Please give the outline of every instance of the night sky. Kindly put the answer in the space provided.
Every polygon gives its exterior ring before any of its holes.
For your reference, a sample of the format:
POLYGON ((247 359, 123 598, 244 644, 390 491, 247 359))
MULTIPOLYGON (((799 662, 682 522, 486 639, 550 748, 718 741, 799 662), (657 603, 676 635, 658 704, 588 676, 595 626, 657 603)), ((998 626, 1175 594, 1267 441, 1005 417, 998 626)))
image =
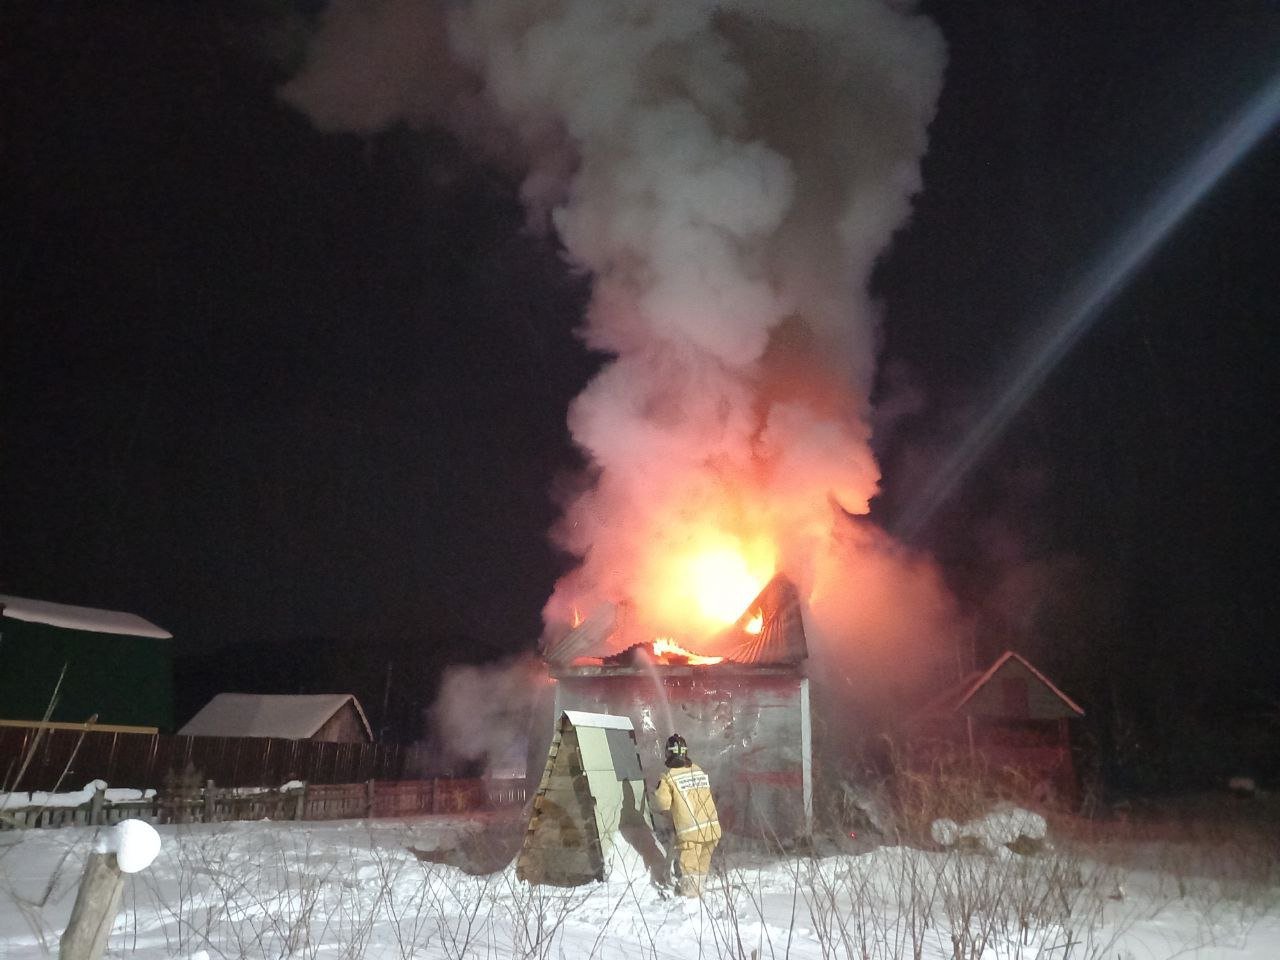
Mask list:
MULTIPOLYGON (((0 264, 0 592, 139 613, 172 630, 180 657, 179 718, 228 683, 360 690, 375 714, 393 676, 387 730, 405 736, 443 662, 531 649, 540 629, 539 610, 566 561, 547 544, 555 485, 580 465, 564 429, 565 408, 599 364, 575 339, 588 281, 569 274, 551 238, 526 234, 512 178, 470 160, 447 134, 399 129, 368 139, 321 135, 274 96, 300 52, 302 22, 315 6, 246 1, 221 4, 8 3, 0 15, 5 259, 0 264)), ((1101 715, 1159 729, 1171 710, 1280 718, 1276 596, 1275 333, 1280 292, 1280 145, 1274 135, 1227 176, 1109 308, 916 541, 936 553, 974 628, 979 660, 1011 645, 1028 653, 1101 715)), ((1107 4, 951 0, 928 5, 950 43, 950 62, 913 221, 881 264, 874 287, 886 306, 880 398, 889 412, 877 438, 885 484, 872 516, 893 530, 917 486, 978 413, 1057 296, 1227 115, 1280 68, 1280 10, 1269 0, 1107 4)))

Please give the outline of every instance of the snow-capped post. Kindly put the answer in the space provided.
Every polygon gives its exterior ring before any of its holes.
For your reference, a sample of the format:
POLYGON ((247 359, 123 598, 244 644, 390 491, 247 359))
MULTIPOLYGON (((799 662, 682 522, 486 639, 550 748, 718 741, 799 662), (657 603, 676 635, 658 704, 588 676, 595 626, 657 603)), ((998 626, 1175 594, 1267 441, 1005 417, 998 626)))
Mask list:
POLYGON ((296 798, 294 812, 294 821, 301 821, 304 819, 305 811, 307 786, 305 782, 301 782, 296 788, 296 798))
POLYGON ((124 874, 140 872, 152 863, 160 851, 161 843, 159 835, 151 825, 141 820, 132 819, 123 821, 99 835, 89 856, 68 925, 61 939, 59 960, 99 960, 105 949, 107 939, 118 911, 123 889, 124 874))
POLYGON ((89 824, 95 826, 102 825, 106 790, 106 784, 101 781, 94 781, 94 792, 90 802, 89 824))

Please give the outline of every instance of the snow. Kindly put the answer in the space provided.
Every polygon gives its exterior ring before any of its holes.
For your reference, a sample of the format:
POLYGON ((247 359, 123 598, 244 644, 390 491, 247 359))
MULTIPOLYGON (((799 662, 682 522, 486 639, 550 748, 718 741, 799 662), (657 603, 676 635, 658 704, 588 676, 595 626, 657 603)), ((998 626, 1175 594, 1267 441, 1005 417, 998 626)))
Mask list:
POLYGON ((127 819, 104 831, 100 831, 95 839, 94 848, 97 853, 115 853, 118 868, 125 874, 138 873, 152 864, 161 850, 162 843, 159 833, 150 823, 135 819, 127 819))
POLYGON ((271 737, 289 739, 306 739, 313 735, 349 701, 354 705, 367 731, 368 725, 358 701, 350 694, 270 695, 223 693, 217 695, 178 731, 179 735, 190 736, 247 737, 271 737))
POLYGON ((579 711, 566 710, 564 713, 575 727, 586 727, 610 729, 633 730, 632 721, 626 717, 585 712, 579 711))
POLYGON ((172 639, 172 634, 140 617, 129 613, 67 605, 0 594, 0 604, 4 605, 3 616, 18 620, 89 632, 167 639, 172 639))
POLYGON ((31 807, 50 808, 76 807, 89 803, 97 790, 105 788, 105 799, 110 802, 120 802, 153 798, 157 792, 153 789, 107 788, 107 784, 101 780, 93 780, 78 791, 55 793, 41 791, 0 793, 0 810, 31 807))
POLYGON ((980 818, 963 824, 945 818, 934 821, 931 827, 931 836, 937 842, 945 846, 951 846, 962 840, 974 840, 986 850, 992 851, 1021 839, 1043 840, 1047 833, 1047 824, 1043 816, 1016 806, 1002 805, 980 818))
MULTIPOLYGON (((1280 955, 1280 879, 1275 850, 1203 847, 1193 863, 1186 845, 1165 840, 1120 863, 1056 852, 1033 857, 888 846, 818 858, 774 859, 757 850, 722 845, 709 893, 702 901, 687 901, 651 884, 631 852, 620 847, 610 881, 571 889, 526 886, 501 856, 487 872, 476 869, 477 851, 518 840, 523 821, 491 815, 387 821, 195 824, 158 827, 164 845, 150 868, 126 878, 122 909, 108 943, 108 957, 147 960, 298 957, 394 960, 477 957, 647 958, 673 960, 695 957, 821 958, 1015 960, 1167 960, 1273 960, 1280 955)), ((90 828, 0 832, 0 958, 31 960, 55 954, 95 832, 90 828)))

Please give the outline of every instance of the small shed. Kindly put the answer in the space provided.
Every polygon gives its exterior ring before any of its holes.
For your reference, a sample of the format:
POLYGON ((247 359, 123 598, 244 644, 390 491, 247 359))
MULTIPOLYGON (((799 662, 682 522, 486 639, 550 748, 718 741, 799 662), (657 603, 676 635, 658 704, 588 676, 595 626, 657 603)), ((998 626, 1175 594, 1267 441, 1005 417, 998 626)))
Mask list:
POLYGON ((177 732, 180 736, 255 737, 347 743, 367 743, 373 740, 371 728, 356 697, 350 694, 277 695, 223 693, 217 695, 177 732))
POLYGON ((567 711, 561 714, 532 807, 532 813, 516 865, 517 877, 530 883, 569 886, 608 879, 617 871, 634 880, 647 873, 652 881, 660 881, 666 860, 656 844, 638 747, 631 721, 626 717, 567 711))
POLYGON ((0 719, 18 721, 49 721, 81 724, 93 717, 97 724, 154 730, 173 728, 172 634, 135 614, 0 595, 0 719))
POLYGON ((910 728, 916 762, 926 761, 940 748, 965 750, 972 756, 980 756, 990 768, 1011 771, 1030 782, 1038 795, 1073 802, 1079 796, 1079 785, 1072 758, 1070 721, 1084 716, 1082 708, 1022 655, 1007 650, 986 669, 971 674, 933 698, 913 719, 910 728))

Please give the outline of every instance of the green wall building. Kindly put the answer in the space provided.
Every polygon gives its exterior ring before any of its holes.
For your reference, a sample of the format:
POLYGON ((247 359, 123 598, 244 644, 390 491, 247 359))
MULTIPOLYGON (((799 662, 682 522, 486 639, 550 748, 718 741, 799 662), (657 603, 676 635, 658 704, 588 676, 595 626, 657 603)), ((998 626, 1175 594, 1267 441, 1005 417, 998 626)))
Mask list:
POLYGON ((165 733, 173 728, 173 673, 172 634, 136 615, 0 595, 0 721, 37 721, 43 719, 57 690, 50 721, 82 723, 95 716, 97 723, 158 728, 165 733))

